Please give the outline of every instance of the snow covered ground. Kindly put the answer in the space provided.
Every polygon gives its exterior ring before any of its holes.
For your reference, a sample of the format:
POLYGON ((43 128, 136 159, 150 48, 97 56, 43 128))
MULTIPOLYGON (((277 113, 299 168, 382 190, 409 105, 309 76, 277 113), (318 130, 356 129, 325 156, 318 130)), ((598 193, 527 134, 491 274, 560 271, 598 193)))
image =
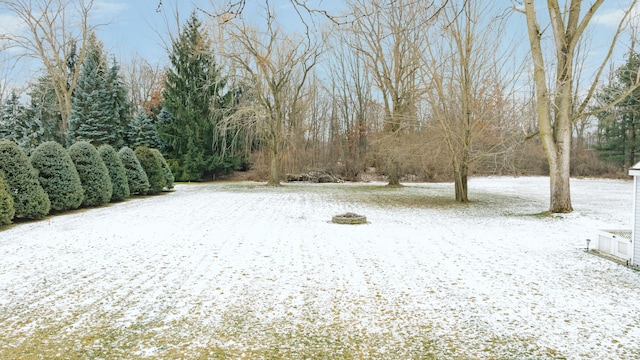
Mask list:
POLYGON ((631 228, 632 181, 577 179, 571 181, 575 213, 553 217, 536 215, 548 207, 548 179, 543 177, 483 178, 470 180, 471 205, 454 204, 452 184, 412 184, 396 190, 377 184, 288 185, 275 189, 252 183, 179 184, 174 192, 53 217, 0 230, 0 358, 124 359, 207 358, 444 358, 477 359, 504 358, 633 359, 640 355, 640 273, 585 252, 585 241, 600 228, 631 228), (367 215, 368 225, 339 225, 330 223, 331 216, 349 211, 367 215))

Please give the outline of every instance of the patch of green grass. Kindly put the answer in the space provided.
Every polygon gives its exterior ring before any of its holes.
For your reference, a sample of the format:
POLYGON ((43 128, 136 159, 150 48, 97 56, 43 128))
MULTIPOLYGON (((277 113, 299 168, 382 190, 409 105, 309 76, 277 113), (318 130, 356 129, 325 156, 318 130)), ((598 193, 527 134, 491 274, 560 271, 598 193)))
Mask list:
POLYGON ((358 202, 381 207, 398 207, 421 208, 441 208, 464 205, 456 202, 454 197, 442 194, 442 190, 431 190, 427 188, 399 187, 376 186, 365 185, 361 186, 351 186, 339 188, 341 191, 336 193, 334 197, 339 200, 347 202, 358 202))
MULTIPOLYGON (((197 185, 209 190, 218 191, 253 193, 273 193, 292 194, 299 193, 314 194, 325 198, 329 201, 362 204, 384 208, 446 209, 462 209, 472 215, 485 216, 523 216, 530 215, 531 204, 529 199, 519 196, 473 191, 469 193, 470 201, 465 203, 455 201, 453 184, 444 184, 440 183, 394 187, 386 185, 362 183, 331 184, 285 183, 281 187, 273 188, 260 183, 246 182, 220 182, 197 185)), ((547 204, 540 204, 541 208, 547 204)))
POLYGON ((174 359, 410 359, 473 358, 472 353, 488 359, 508 358, 529 359, 560 359, 564 358, 558 351, 548 348, 540 348, 535 345, 535 339, 523 339, 511 337, 489 337, 481 348, 466 349, 464 342, 457 341, 458 336, 464 336, 464 331, 441 339, 436 338, 429 323, 418 326, 409 324, 399 332, 382 328, 373 332, 367 329, 337 318, 329 322, 314 318, 302 319, 284 318, 261 321, 257 319, 246 309, 237 308, 224 313, 220 323, 209 325, 195 318, 184 318, 166 322, 154 320, 137 322, 126 326, 118 326, 110 322, 108 317, 97 319, 89 326, 73 327, 72 320, 40 327, 28 335, 11 338, 0 332, 0 359, 123 359, 139 360, 174 359))
POLYGON ((0 333, 0 358, 20 360, 25 359, 204 359, 403 359, 411 358, 434 359, 430 338, 419 334, 400 343, 389 334, 370 333, 365 330, 355 331, 346 324, 338 323, 314 326, 312 321, 298 324, 285 320, 262 323, 234 312, 225 314, 221 323, 209 328, 191 319, 182 319, 167 323, 159 321, 139 323, 120 328, 99 323, 91 327, 72 330, 64 323, 39 328, 27 336, 11 339, 0 333))

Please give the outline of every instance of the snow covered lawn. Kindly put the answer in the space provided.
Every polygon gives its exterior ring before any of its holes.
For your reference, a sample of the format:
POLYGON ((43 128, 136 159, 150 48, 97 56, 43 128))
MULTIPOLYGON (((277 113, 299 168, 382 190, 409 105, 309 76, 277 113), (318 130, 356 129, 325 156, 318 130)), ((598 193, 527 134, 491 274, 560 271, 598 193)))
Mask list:
POLYGON ((0 359, 60 359, 373 358, 396 359, 419 358, 505 358, 632 359, 640 355, 640 273, 584 252, 585 242, 598 228, 631 228, 632 181, 580 179, 571 181, 575 213, 552 217, 536 215, 548 207, 548 178, 537 177, 518 178, 479 178, 470 181, 471 205, 454 204, 451 184, 412 184, 400 189, 385 188, 383 184, 289 185, 273 190, 254 183, 221 183, 178 185, 175 192, 58 216, 36 222, 17 225, 0 232, 0 359), (368 216, 368 225, 332 225, 331 216, 349 211, 368 216))

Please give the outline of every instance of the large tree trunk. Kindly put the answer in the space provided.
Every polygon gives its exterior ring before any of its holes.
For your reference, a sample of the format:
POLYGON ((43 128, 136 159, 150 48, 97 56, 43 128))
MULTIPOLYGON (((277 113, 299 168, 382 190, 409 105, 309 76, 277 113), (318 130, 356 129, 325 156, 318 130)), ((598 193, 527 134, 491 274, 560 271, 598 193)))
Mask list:
POLYGON ((269 134, 269 138, 267 142, 269 147, 270 161, 270 168, 267 186, 280 186, 280 172, 282 152, 283 151, 282 140, 283 130, 278 116, 274 116, 271 121, 269 134))
POLYGON ((468 198, 468 169, 466 165, 458 166, 458 169, 454 170, 455 184, 455 198, 457 202, 465 203, 469 201, 468 198))
POLYGON ((389 147, 386 149, 387 155, 387 164, 386 168, 388 175, 389 183, 388 181, 388 186, 397 187, 401 186, 399 179, 400 173, 400 161, 398 158, 398 151, 400 142, 398 134, 398 130, 393 128, 393 122, 389 130, 389 143, 385 145, 389 147))
POLYGON ((553 170, 550 169, 550 207, 549 211, 553 213, 568 213, 573 211, 570 194, 570 170, 569 151, 567 151, 562 154, 558 154, 559 158, 553 170))
POLYGON ((278 150, 276 147, 272 146, 270 150, 270 169, 269 178, 267 184, 269 186, 281 186, 280 179, 280 173, 279 169, 280 167, 280 163, 279 159, 280 155, 278 150))
POLYGON ((572 101, 573 81, 573 60, 575 44, 573 36, 580 36, 574 34, 577 20, 574 8, 569 23, 570 35, 559 29, 564 29, 559 12, 557 1, 550 7, 550 11, 553 27, 553 35, 556 42, 556 69, 555 90, 552 95, 547 86, 547 77, 541 42, 542 34, 538 24, 533 0, 528 0, 524 3, 534 69, 534 77, 540 137, 548 160, 550 175, 550 206, 549 211, 553 213, 565 213, 573 211, 571 204, 570 191, 570 158, 571 146, 573 105, 572 101))
POLYGON ((389 179, 388 186, 401 186, 401 185, 399 181, 399 165, 397 160, 393 159, 390 163, 388 170, 388 177, 389 179))

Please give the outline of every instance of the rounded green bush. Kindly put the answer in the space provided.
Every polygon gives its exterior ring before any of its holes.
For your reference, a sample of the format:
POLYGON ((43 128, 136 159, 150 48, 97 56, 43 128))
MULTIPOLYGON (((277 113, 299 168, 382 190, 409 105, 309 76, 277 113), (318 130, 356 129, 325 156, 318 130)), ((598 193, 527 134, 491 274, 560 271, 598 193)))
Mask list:
POLYGON ((51 204, 47 195, 38 180, 36 171, 30 163, 27 155, 17 144, 12 141, 6 140, 0 141, 0 169, 3 173, 8 187, 9 193, 13 200, 15 213, 15 218, 22 219, 38 219, 44 217, 49 213, 51 204))
POLYGON ((166 184, 166 179, 159 160, 155 154, 151 150, 151 149, 145 146, 140 146, 135 149, 134 153, 145 172, 148 178, 149 184, 149 194, 155 194, 161 192, 166 184))
POLYGON ((156 149, 151 149, 151 150, 156 157, 160 163, 166 182, 165 188, 168 190, 173 189, 174 185, 175 178, 171 170, 166 161, 166 160, 160 151, 156 149))
POLYGON ((15 212, 13 200, 9 193, 7 185, 1 172, 0 173, 0 225, 10 224, 13 218, 14 218, 15 212))
POLYGON ((38 179, 41 185, 47 194, 51 203, 51 209, 57 211, 63 211, 78 208, 82 203, 84 196, 84 192, 80 178, 72 160, 67 152, 59 143, 53 141, 49 141, 41 144, 34 150, 30 157, 31 163, 38 175, 38 179))
POLYGON ((112 185, 112 192, 111 201, 122 201, 130 196, 130 191, 124 165, 117 153, 111 145, 104 144, 99 147, 98 151, 108 170, 112 185))
POLYGON ((149 191, 149 183, 148 178, 145 172, 137 158, 133 150, 127 147, 124 147, 119 150, 118 155, 124 165, 130 191, 131 194, 144 195, 149 191))
POLYGON ((109 202, 112 194, 112 186, 108 171, 106 166, 95 147, 87 141, 78 141, 68 148, 68 152, 75 166, 80 178, 85 195, 82 204, 83 207, 99 206, 109 202))

